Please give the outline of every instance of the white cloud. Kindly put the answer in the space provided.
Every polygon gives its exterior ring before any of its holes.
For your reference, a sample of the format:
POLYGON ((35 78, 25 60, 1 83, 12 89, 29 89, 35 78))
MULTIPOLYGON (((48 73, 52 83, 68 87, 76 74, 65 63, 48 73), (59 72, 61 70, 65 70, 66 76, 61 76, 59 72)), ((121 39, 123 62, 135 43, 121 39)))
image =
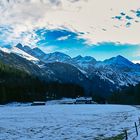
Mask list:
POLYGON ((66 35, 68 36, 63 36, 56 39, 59 41, 67 40, 71 35, 66 35))
POLYGON ((107 41, 115 42, 135 44, 140 44, 139 33, 140 22, 135 22, 128 28, 126 28, 126 21, 124 20, 120 21, 111 19, 115 16, 121 13, 119 12, 124 12, 130 16, 134 17, 136 20, 140 21, 140 18, 136 17, 130 10, 136 10, 140 8, 140 0, 113 0, 115 1, 109 0, 104 1, 102 0, 0 0, 0 25, 6 26, 10 26, 13 28, 13 32, 7 36, 7 40, 11 41, 18 42, 35 45, 39 38, 34 34, 33 30, 44 27, 49 29, 62 28, 66 28, 74 32, 82 32, 86 34, 79 34, 79 38, 83 38, 87 40, 87 43, 91 44, 95 44, 99 42, 109 42, 107 41), (23 32, 27 35, 22 36, 23 32))

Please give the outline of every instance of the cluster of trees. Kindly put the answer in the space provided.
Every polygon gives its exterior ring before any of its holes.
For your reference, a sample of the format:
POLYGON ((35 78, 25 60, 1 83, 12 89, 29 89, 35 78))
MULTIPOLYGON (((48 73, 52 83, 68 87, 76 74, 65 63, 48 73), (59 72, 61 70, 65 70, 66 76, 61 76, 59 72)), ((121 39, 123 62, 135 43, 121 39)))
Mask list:
POLYGON ((135 85, 137 86, 130 86, 121 90, 116 92, 113 94, 112 95, 108 100, 109 103, 120 104, 127 104, 131 105, 129 104, 133 105, 136 104, 140 104, 140 84, 135 85))
POLYGON ((84 95, 84 89, 79 86, 73 84, 69 84, 53 83, 47 83, 44 81, 42 81, 36 77, 25 72, 12 67, 4 64, 1 61, 0 63, 0 104, 2 104, 15 101, 20 102, 30 102, 38 100, 38 101, 44 101, 47 99, 56 99, 64 97, 75 97, 78 95, 84 95))
POLYGON ((63 97, 72 98, 74 98, 78 96, 84 96, 84 88, 81 87, 75 84, 66 83, 64 84, 56 82, 52 82, 54 83, 48 83, 46 86, 47 91, 46 93, 46 97, 49 99, 59 99, 63 97))
POLYGON ((37 99, 40 100, 44 100, 45 98, 45 84, 42 82, 36 77, 32 76, 25 72, 12 67, 4 64, 1 61, 0 63, 0 103, 5 103, 14 101, 25 102, 32 101, 37 99))

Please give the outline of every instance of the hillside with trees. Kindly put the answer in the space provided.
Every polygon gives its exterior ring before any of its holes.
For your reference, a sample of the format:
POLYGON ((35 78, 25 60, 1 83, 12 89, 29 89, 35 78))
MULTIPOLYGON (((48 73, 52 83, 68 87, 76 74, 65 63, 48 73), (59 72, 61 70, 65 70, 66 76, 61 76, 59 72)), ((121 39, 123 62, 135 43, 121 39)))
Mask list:
POLYGON ((112 95, 109 99, 108 98, 109 103, 120 104, 132 104, 132 105, 136 104, 140 104, 140 84, 135 85, 137 86, 130 86, 126 88, 126 87, 123 89, 118 91, 113 94, 112 95))
POLYGON ((64 97, 75 97, 79 95, 84 95, 84 90, 80 86, 72 84, 66 83, 67 84, 62 84, 57 82, 53 83, 47 83, 34 76, 27 73, 21 70, 15 68, 11 66, 4 64, 1 61, 0 63, 0 102, 1 104, 11 102, 17 101, 18 102, 30 102, 38 100, 43 101, 44 101, 48 99, 56 99, 64 97))

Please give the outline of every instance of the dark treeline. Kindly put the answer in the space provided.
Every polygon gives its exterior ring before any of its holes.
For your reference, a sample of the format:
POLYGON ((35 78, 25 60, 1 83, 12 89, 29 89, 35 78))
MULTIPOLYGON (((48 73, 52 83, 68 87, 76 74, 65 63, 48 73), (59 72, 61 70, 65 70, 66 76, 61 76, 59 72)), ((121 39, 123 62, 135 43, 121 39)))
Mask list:
POLYGON ((43 100, 45 97, 45 86, 38 78, 31 76, 25 72, 9 66, 4 64, 1 61, 0 64, 0 103, 5 103, 14 101, 25 102, 32 101, 37 99, 39 100, 43 100))
POLYGON ((59 99, 63 97, 72 98, 74 98, 78 96, 84 96, 84 89, 81 87, 77 85, 73 84, 67 84, 69 83, 63 84, 59 83, 55 82, 56 83, 48 83, 46 87, 47 88, 46 91, 47 91, 46 94, 47 97, 52 99, 59 99))
POLYGON ((127 104, 131 105, 129 104, 133 105, 140 104, 140 84, 139 84, 135 86, 130 86, 121 90, 116 92, 113 94, 112 95, 108 100, 109 103, 120 104, 127 104))
POLYGON ((47 83, 41 80, 34 76, 32 76, 25 72, 9 66, 4 64, 1 61, 0 63, 0 104, 2 104, 15 101, 20 102, 29 102, 39 100, 37 101, 44 101, 48 99, 56 99, 64 97, 75 97, 78 95, 84 95, 84 89, 79 86, 73 84, 69 84, 51 83, 47 83))

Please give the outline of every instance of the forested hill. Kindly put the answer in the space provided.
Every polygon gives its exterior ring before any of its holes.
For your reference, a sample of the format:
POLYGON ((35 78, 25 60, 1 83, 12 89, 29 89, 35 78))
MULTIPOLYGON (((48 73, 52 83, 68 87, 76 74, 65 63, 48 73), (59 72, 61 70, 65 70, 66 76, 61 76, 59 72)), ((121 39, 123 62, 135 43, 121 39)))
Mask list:
POLYGON ((42 82, 36 77, 30 75, 23 71, 17 69, 13 67, 6 65, 1 62, 0 63, 0 103, 4 103, 14 101, 32 101, 37 99, 39 100, 43 100, 45 97, 45 84, 42 82))
POLYGON ((109 100, 110 103, 121 104, 130 104, 135 105, 140 104, 140 84, 135 85, 137 86, 130 86, 126 88, 126 87, 122 90, 120 90, 116 92, 113 94, 112 95, 109 100))
POLYGON ((53 83, 47 83, 44 81, 42 81, 38 78, 33 75, 31 75, 27 73, 26 72, 15 68, 15 67, 4 64, 1 61, 0 64, 0 104, 16 101, 19 102, 25 102, 40 101, 45 101, 47 97, 52 99, 56 98, 67 97, 75 97, 79 95, 83 95, 84 94, 84 90, 80 86, 73 84, 62 84, 57 82, 53 83))

